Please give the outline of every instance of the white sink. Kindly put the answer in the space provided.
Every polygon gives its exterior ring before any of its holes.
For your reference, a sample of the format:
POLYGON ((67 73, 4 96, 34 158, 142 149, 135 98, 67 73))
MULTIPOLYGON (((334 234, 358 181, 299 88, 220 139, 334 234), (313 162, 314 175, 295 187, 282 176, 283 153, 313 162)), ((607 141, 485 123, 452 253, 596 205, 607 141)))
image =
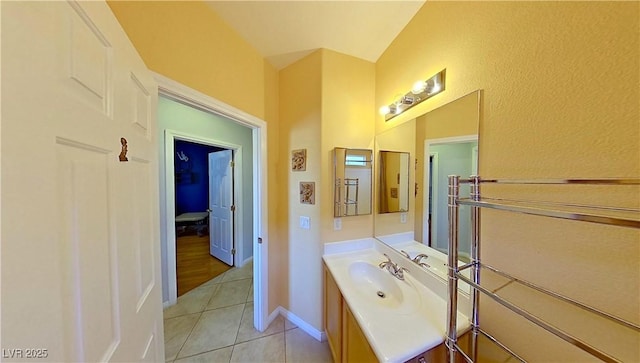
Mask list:
MULTIPOLYGON (((444 341, 446 332, 447 302, 416 279, 411 272, 404 272, 404 280, 399 280, 388 271, 379 267, 379 263, 387 260, 382 252, 372 247, 378 244, 376 240, 371 247, 362 247, 349 251, 340 251, 322 256, 342 295, 345 303, 351 311, 380 362, 388 363, 405 362, 419 354, 436 346, 444 341), (378 296, 379 291, 383 293, 383 297, 378 296)), ((433 280, 435 284, 444 284, 442 280, 431 273, 427 274, 423 269, 412 263, 398 257, 398 261, 414 273, 418 272, 433 280)), ((459 313, 457 321, 460 333, 469 326, 467 318, 459 313)), ((389 247, 381 246, 382 251, 389 247)))
POLYGON ((352 283, 353 290, 358 293, 359 298, 368 305, 372 307, 387 309, 391 312, 397 314, 406 314, 414 312, 420 305, 420 296, 416 290, 415 286, 406 279, 400 280, 392 275, 389 271, 371 263, 366 261, 354 261, 348 265, 348 275, 352 283))
POLYGON ((353 262, 349 267, 349 275, 354 281, 356 289, 365 296, 372 299, 374 303, 394 308, 399 306, 404 300, 402 291, 392 279, 396 279, 389 272, 369 263, 361 261, 353 262))

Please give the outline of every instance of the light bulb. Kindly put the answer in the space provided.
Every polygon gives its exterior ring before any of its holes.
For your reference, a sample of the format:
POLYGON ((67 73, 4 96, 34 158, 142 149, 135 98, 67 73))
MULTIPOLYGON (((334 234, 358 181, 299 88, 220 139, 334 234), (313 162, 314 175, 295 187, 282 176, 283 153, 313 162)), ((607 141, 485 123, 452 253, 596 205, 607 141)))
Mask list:
POLYGON ((441 89, 441 87, 439 83, 435 82, 435 83, 430 93, 433 94, 438 93, 441 89))
POLYGON ((421 93, 425 90, 426 86, 426 82, 424 81, 417 81, 416 84, 415 82, 411 91, 413 94, 417 95, 421 93))
POLYGON ((379 113, 384 116, 385 115, 389 113, 390 113, 391 110, 390 110, 389 106, 385 105, 386 106, 382 106, 379 110, 379 113))

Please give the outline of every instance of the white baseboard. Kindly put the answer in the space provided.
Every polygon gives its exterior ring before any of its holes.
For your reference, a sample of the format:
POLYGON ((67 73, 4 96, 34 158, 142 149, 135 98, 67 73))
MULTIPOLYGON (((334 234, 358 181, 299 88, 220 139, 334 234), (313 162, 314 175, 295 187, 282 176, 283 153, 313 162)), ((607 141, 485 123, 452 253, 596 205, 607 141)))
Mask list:
POLYGON ((242 260, 241 266, 237 266, 240 267, 241 267, 253 261, 253 256, 252 256, 248 258, 243 261, 242 260))
POLYGON ((269 324, 278 316, 276 315, 281 315, 302 330, 314 338, 319 341, 326 341, 326 333, 317 329, 302 319, 291 312, 287 310, 280 305, 268 318, 269 324))
POLYGON ((269 315, 266 320, 265 330, 279 315, 281 315, 280 311, 280 307, 278 307, 270 314, 269 315))

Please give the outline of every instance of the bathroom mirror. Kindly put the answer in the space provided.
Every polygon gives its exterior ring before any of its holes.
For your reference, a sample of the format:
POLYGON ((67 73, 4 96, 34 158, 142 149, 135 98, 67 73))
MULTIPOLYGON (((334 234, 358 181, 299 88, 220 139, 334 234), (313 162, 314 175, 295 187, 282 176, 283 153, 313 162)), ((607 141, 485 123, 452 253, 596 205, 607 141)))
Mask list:
POLYGON ((378 209, 378 213, 386 213, 407 212, 409 209, 409 164, 410 152, 382 151, 379 152, 379 158, 378 169, 379 179, 378 198, 379 196, 378 209))
POLYGON ((372 210, 372 167, 373 161, 372 154, 372 150, 360 149, 334 148, 333 152, 334 166, 334 217, 339 217, 371 214, 372 210))
MULTIPOLYGON (((409 175, 409 212, 397 214, 385 214, 377 213, 375 217, 374 234, 376 238, 396 249, 404 251, 412 258, 419 253, 427 253, 435 264, 446 263, 448 248, 447 182, 447 176, 451 174, 466 176, 477 174, 478 164, 478 140, 481 92, 478 90, 377 135, 375 142, 377 151, 403 145, 401 150, 409 153, 409 161, 412 169, 409 175)), ((461 260, 467 260, 470 253, 470 209, 466 207, 460 209, 459 249, 461 260)), ((468 194, 468 185, 461 185, 461 195, 468 194)), ((446 269, 441 269, 443 278, 446 274, 446 269)), ((380 188, 378 179, 374 188, 380 188)))

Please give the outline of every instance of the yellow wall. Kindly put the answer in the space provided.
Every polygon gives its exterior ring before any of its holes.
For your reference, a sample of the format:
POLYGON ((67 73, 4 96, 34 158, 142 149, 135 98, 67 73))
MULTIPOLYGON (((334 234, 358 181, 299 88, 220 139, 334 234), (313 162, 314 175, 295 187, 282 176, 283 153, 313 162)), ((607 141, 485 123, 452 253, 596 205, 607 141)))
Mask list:
MULTIPOLYGON (((375 124, 378 133, 402 123, 477 89, 483 89, 482 118, 480 128, 480 175, 499 178, 640 177, 640 89, 639 28, 640 2, 436 2, 428 1, 376 63, 376 106, 390 103, 395 94, 406 92, 417 79, 428 77, 443 68, 448 69, 446 90, 386 124, 379 115, 375 124)), ((639 323, 640 305, 640 236, 637 231, 538 219, 534 217, 508 217, 503 213, 487 213, 483 217, 482 252, 486 262, 639 323)), ((590 361, 587 357, 534 330, 524 330, 525 326, 484 299, 482 324, 532 361, 548 361, 550 356, 559 361, 590 361)), ((638 188, 621 192, 598 188, 549 193, 543 197, 538 189, 527 188, 534 197, 618 203, 639 207, 638 188)), ((627 361, 639 361, 638 334, 627 336, 621 347, 612 342, 613 330, 596 328, 590 339, 604 345, 627 361)), ((586 330, 576 318, 572 327, 582 335, 586 330)), ((551 317, 566 317, 557 311, 551 317)))
MULTIPOLYGON (((281 269, 276 280, 289 282, 280 295, 279 304, 317 329, 322 331, 322 275, 321 260, 324 243, 349 239, 371 237, 373 228, 373 215, 343 217, 343 230, 333 231, 333 163, 332 152, 334 147, 372 148, 374 133, 374 65, 369 62, 327 50, 319 50, 280 71, 280 114, 279 169, 288 174, 280 185, 279 200, 279 223, 289 231, 280 237, 287 246, 288 269, 281 269), (302 205, 299 199, 299 184, 303 181, 316 182, 315 205, 302 205), (306 149, 307 155, 306 171, 291 171, 291 150, 306 149), (300 229, 299 216, 308 216, 311 220, 311 230, 300 229)), ((284 263, 284 257, 270 255, 270 263, 284 263)))
POLYGON ((288 249, 275 256, 270 255, 270 264, 279 264, 282 268, 279 276, 269 276, 280 282, 287 282, 279 296, 279 304, 318 329, 322 326, 316 302, 322 302, 321 277, 320 207, 323 196, 320 183, 321 169, 321 144, 319 136, 321 132, 321 73, 322 55, 321 51, 316 51, 299 61, 280 71, 280 82, 279 107, 280 111, 279 168, 285 175, 280 180, 278 202, 280 206, 278 219, 284 229, 279 237, 288 249), (315 205, 300 204, 299 182, 316 182, 315 205), (306 149, 307 158, 305 171, 291 171, 291 150, 306 149), (309 216, 311 229, 307 230, 299 227, 299 216, 309 216))
POLYGON ((154 71, 260 118, 264 119, 265 107, 264 61, 262 56, 220 19, 218 15, 202 1, 109 1, 108 4, 148 67, 154 71))
POLYGON ((376 63, 376 105, 388 104, 395 94, 408 91, 415 80, 435 73, 443 68, 447 69, 447 90, 385 124, 381 116, 377 116, 377 133, 460 97, 476 89, 485 89, 484 115, 483 134, 486 147, 481 149, 481 158, 495 165, 492 171, 504 175, 538 176, 542 172, 558 176, 582 173, 585 165, 576 161, 573 154, 564 152, 570 149, 587 161, 590 175, 624 176, 637 175, 640 171, 640 157, 621 163, 610 163, 610 155, 637 155, 638 143, 638 3, 634 2, 555 2, 551 3, 525 2, 428 2, 376 63), (527 151, 514 156, 512 149, 523 149, 527 151), (547 163, 547 159, 556 159, 555 163, 547 163), (533 151, 537 158, 529 158, 533 151), (566 156, 556 160, 558 154, 566 156))
POLYGON ((263 223, 268 223, 269 232, 269 257, 268 272, 269 276, 268 311, 272 311, 280 305, 279 300, 280 296, 286 296, 287 287, 279 281, 286 281, 286 279, 280 279, 281 275, 286 274, 286 269, 283 269, 282 260, 288 250, 283 234, 287 227, 278 217, 280 206, 278 202, 280 187, 279 183, 286 171, 278 167, 280 151, 279 146, 280 135, 279 96, 279 74, 266 60, 264 64, 265 72, 265 87, 264 91, 265 105, 265 120, 267 124, 268 186, 268 212, 267 221, 263 220, 263 223))
POLYGON ((358 216, 342 217, 342 230, 333 231, 334 207, 333 201, 334 175, 332 151, 336 147, 340 147, 356 149, 373 149, 373 143, 375 128, 375 68, 373 63, 329 50, 322 50, 323 57, 322 70, 322 155, 321 168, 322 172, 321 183, 324 197, 321 209, 321 233, 322 243, 354 239, 367 237, 371 237, 373 232, 373 214, 358 216))

